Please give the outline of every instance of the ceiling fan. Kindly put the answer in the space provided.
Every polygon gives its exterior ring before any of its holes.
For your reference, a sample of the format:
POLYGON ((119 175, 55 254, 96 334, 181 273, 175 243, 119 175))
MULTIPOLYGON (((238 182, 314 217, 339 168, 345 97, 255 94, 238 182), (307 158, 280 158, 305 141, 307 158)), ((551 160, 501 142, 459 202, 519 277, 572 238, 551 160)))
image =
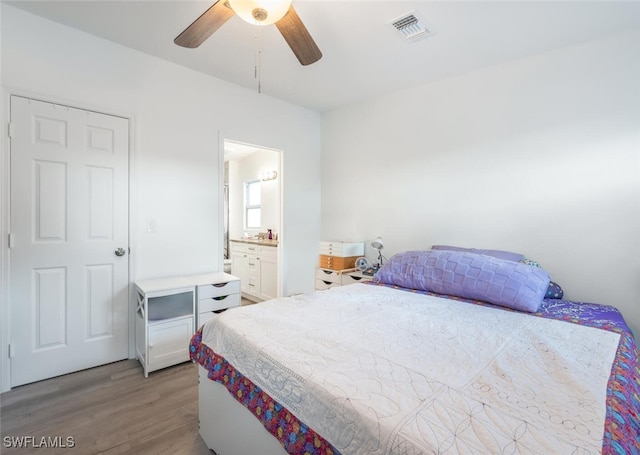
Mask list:
POLYGON ((322 56, 321 52, 296 12, 290 0, 218 0, 180 34, 175 38, 174 43, 187 48, 196 48, 208 38, 229 19, 236 14, 248 23, 259 25, 267 25, 274 24, 278 29, 299 61, 303 65, 309 65, 319 60, 322 56))

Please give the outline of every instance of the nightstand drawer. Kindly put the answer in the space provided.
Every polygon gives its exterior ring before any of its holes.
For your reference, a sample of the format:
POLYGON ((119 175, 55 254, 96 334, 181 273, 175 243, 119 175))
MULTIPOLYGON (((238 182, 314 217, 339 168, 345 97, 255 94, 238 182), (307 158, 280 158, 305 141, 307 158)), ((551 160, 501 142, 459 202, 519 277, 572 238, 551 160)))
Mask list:
POLYGON ((214 297, 218 297, 232 294, 236 294, 240 293, 240 281, 238 280, 231 281, 217 284, 203 285, 198 286, 198 299, 202 299, 214 297))
POLYGON ((339 271, 323 269, 316 269, 316 273, 315 276, 316 280, 324 281, 332 283, 341 283, 341 274, 339 271))
POLYGON ((212 311, 216 311, 232 307, 239 306, 241 301, 240 294, 237 293, 229 295, 212 298, 200 299, 198 303, 198 312, 200 313, 212 311))
POLYGON ((215 314, 218 314, 212 311, 208 311, 210 312, 199 313, 198 317, 199 325, 200 326, 204 325, 205 323, 217 315, 215 314))
POLYGON ((324 290, 329 289, 335 287, 340 287, 342 283, 338 282, 333 282, 316 279, 315 282, 315 289, 318 290, 324 290))
POLYGON ((367 281, 371 281, 373 278, 373 276, 365 276, 361 274, 357 273, 349 273, 341 275, 341 285, 345 285, 357 283, 363 283, 367 281))

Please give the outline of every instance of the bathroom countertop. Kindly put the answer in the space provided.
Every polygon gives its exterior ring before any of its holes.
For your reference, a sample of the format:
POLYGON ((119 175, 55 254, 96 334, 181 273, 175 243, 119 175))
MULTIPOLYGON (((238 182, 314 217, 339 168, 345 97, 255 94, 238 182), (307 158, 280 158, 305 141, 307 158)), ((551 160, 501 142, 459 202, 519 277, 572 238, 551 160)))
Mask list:
POLYGON ((253 244, 255 244, 263 246, 278 246, 278 241, 276 240, 262 239, 230 239, 230 241, 235 242, 253 244))

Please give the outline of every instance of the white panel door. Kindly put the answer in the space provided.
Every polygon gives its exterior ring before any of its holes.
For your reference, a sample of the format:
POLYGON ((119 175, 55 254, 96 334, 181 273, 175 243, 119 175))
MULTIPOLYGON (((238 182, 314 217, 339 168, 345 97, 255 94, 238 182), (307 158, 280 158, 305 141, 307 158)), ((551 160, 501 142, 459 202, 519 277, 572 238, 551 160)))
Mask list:
POLYGON ((127 358, 128 354, 128 179, 129 136, 127 119, 11 95, 10 108, 11 134, 11 246, 10 251, 11 387, 127 358))

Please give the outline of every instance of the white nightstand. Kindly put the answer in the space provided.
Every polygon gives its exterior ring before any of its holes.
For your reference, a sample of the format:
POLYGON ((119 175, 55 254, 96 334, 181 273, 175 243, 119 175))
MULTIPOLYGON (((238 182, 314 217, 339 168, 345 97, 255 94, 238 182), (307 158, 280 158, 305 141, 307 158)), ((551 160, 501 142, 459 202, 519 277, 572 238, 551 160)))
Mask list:
POLYGON ((135 283, 136 297, 137 301, 135 323, 136 354, 143 368, 145 377, 153 371, 184 362, 189 360, 188 345, 190 339, 194 332, 195 318, 195 286, 187 281, 169 278, 165 279, 146 280, 135 283))
POLYGON ((136 355, 143 367, 145 378, 150 372, 184 362, 189 360, 188 346, 195 329, 212 317, 216 312, 240 305, 240 279, 234 276, 223 272, 143 280, 135 283, 136 301, 137 299, 135 325, 136 355))

